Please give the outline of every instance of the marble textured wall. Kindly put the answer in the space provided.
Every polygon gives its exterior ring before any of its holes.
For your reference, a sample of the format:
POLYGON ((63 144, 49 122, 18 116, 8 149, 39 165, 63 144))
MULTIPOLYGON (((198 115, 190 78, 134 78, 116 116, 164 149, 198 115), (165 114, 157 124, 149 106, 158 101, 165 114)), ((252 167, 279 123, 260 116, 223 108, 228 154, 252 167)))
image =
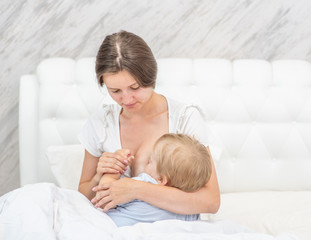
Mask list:
POLYGON ((258 58, 270 60, 287 58, 311 60, 311 2, 307 0, 173 0, 166 1, 150 0, 47 0, 43 1, 39 0, 18 1, 2 0, 0 4, 0 151, 0 196, 13 189, 19 187, 18 126, 19 78, 24 74, 33 73, 37 65, 42 59, 50 57, 66 57, 77 58, 95 56, 97 49, 105 35, 122 29, 134 32, 144 38, 153 50, 156 57, 200 57, 237 59, 238 58, 258 58))

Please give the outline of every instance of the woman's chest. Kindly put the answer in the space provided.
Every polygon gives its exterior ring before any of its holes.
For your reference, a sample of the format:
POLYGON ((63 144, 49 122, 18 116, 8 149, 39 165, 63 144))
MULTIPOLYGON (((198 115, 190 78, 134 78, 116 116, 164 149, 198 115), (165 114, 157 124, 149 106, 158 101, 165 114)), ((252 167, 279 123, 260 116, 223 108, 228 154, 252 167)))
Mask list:
POLYGON ((150 154, 154 145, 158 138, 164 134, 169 132, 169 127, 167 118, 162 120, 164 121, 150 122, 146 123, 142 122, 138 122, 129 126, 120 126, 120 134, 121 144, 122 148, 130 149, 131 153, 135 157, 132 166, 132 176, 136 176, 145 170, 144 169, 148 162, 150 154))

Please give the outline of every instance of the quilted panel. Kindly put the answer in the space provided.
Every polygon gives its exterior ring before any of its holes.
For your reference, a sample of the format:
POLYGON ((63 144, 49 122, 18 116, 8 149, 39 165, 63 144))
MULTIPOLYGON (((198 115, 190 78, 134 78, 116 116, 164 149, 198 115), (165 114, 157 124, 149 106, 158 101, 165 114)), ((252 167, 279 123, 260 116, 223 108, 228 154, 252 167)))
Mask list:
MULTIPOLYGON (((236 60, 232 62, 222 59, 158 59, 159 70, 156 91, 172 98, 186 102, 198 104, 204 111, 207 127, 214 140, 213 144, 221 149, 220 155, 215 159, 215 163, 222 192, 266 190, 311 190, 311 69, 310 64, 304 61, 279 60, 271 63, 263 60, 236 60)), ((40 147, 42 157, 47 146, 54 145, 73 144, 77 143, 77 134, 89 115, 103 102, 112 102, 105 88, 98 88, 94 71, 95 61, 93 57, 76 61, 69 59, 48 59, 39 65, 37 73, 40 85, 39 89, 40 147)))

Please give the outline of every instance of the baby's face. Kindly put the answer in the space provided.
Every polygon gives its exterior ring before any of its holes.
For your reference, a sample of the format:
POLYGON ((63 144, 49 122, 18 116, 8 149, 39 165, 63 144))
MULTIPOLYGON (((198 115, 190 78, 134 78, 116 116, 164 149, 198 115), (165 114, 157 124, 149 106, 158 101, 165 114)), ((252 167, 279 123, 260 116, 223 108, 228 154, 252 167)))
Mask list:
POLYGON ((159 177, 158 173, 157 172, 157 162, 154 156, 154 154, 150 154, 149 160, 147 164, 145 169, 145 173, 149 174, 152 177, 156 180, 158 181, 159 177))

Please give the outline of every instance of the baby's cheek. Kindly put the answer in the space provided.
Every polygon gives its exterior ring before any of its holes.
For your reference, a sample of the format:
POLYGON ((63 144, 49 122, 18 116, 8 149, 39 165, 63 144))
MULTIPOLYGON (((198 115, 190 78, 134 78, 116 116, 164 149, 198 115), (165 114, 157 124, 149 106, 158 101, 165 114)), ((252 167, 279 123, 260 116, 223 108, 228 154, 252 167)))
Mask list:
POLYGON ((151 170, 151 165, 152 164, 148 163, 145 168, 145 173, 149 174, 150 176, 151 172, 150 173, 151 170))

